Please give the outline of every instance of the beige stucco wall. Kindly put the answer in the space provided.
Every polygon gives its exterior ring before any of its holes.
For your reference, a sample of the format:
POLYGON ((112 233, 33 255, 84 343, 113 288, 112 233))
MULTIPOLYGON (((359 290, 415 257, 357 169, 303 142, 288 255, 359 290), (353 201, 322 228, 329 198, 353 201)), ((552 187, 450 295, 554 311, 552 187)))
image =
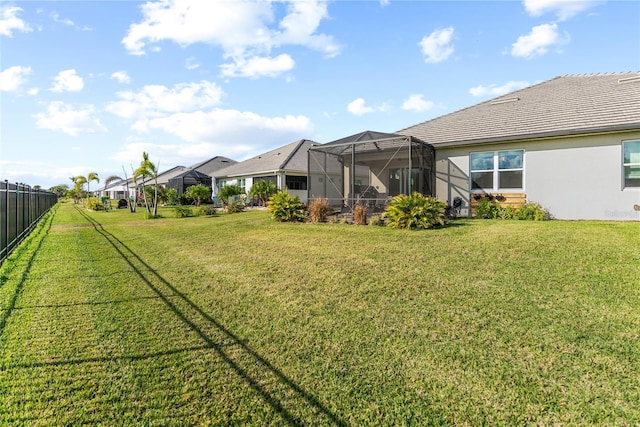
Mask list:
POLYGON ((640 188, 623 188, 622 142, 626 140, 640 140, 640 131, 632 132, 519 142, 436 149, 436 193, 438 198, 451 201, 458 195, 464 200, 463 215, 468 215, 469 197, 469 152, 517 149, 525 149, 524 172, 524 191, 528 200, 539 203, 550 211, 555 218, 563 219, 640 220, 640 211, 635 210, 640 204, 640 188))

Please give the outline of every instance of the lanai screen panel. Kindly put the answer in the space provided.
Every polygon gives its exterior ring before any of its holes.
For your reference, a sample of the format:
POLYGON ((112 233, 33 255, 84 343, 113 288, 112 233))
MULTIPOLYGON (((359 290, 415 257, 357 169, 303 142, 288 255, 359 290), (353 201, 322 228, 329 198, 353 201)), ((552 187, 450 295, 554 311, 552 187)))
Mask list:
POLYGON ((310 150, 308 153, 309 158, 308 167, 308 188, 309 200, 316 199, 327 199, 332 206, 341 206, 344 202, 344 167, 342 157, 338 154, 325 151, 314 151, 310 150))
POLYGON ((414 191, 427 195, 433 195, 434 174, 434 152, 430 146, 410 137, 399 136, 385 139, 329 144, 312 148, 309 152, 309 169, 310 183, 309 200, 320 198, 328 199, 331 205, 352 207, 356 204, 364 204, 371 207, 383 208, 392 197, 398 194, 407 194, 414 191))

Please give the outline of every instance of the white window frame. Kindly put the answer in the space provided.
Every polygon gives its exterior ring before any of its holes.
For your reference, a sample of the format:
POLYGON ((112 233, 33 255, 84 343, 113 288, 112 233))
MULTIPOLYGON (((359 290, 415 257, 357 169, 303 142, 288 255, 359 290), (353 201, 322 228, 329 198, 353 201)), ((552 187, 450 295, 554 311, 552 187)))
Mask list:
POLYGON ((510 149, 469 152, 469 188, 471 193, 500 192, 511 192, 516 193, 525 192, 525 180, 526 158, 526 153, 525 149, 519 148, 510 149), (500 169, 499 164, 499 157, 500 153, 510 151, 522 151, 522 168, 500 169), (520 171, 522 172, 522 184, 521 188, 499 188, 499 172, 520 171), (492 152, 493 156, 493 169, 479 169, 475 170, 472 168, 471 159, 473 154, 487 154, 492 152), (492 172, 492 176, 493 180, 491 189, 473 188, 472 172, 492 172))
POLYGON ((622 148, 621 152, 622 160, 622 187, 623 189, 640 190, 640 186, 627 186, 626 183, 625 171, 625 167, 630 166, 640 166, 640 162, 629 162, 625 163, 624 154, 625 150, 624 149, 626 143, 640 143, 640 139, 636 139, 632 140, 622 140, 622 148))

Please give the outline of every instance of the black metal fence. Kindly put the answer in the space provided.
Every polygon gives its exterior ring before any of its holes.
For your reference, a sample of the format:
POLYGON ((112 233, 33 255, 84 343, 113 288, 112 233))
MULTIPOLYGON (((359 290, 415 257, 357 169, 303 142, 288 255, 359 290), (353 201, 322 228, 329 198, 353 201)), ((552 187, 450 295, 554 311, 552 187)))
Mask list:
POLYGON ((35 227, 44 214, 50 210, 57 202, 57 194, 46 191, 36 190, 27 185, 10 183, 6 181, 0 183, 0 265, 9 255, 29 234, 35 227))

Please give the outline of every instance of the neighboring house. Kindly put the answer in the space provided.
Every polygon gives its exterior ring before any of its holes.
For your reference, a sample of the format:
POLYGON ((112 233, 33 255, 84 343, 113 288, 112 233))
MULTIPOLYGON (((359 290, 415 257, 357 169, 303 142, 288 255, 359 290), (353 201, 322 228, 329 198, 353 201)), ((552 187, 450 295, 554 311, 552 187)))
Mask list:
POLYGON ((126 199, 135 195, 135 190, 133 189, 131 184, 127 185, 130 180, 120 179, 122 180, 113 181, 108 185, 95 191, 101 197, 106 197, 113 200, 126 199))
POLYGON ((318 144, 313 141, 302 139, 275 149, 268 152, 229 166, 214 173, 214 196, 218 190, 226 185, 238 185, 245 194, 249 192, 254 182, 261 180, 274 182, 280 190, 287 189, 292 196, 299 196, 304 203, 307 199, 307 175, 308 149, 318 144))
POLYGON ((179 195, 183 194, 189 186, 201 184, 206 186, 212 189, 212 179, 217 171, 224 168, 237 163, 236 161, 222 156, 217 156, 207 160, 196 164, 169 179, 165 187, 177 189, 179 195))
POLYGON ((614 74, 564 75, 396 132, 415 137, 435 147, 436 197, 450 201, 457 197, 462 198, 465 214, 473 203, 475 193, 486 193, 509 198, 519 195, 528 201, 539 203, 558 219, 597 219, 640 220, 640 73, 612 73, 614 74))
MULTIPOLYGON (((476 199, 487 193, 500 203, 519 204, 529 201, 539 203, 558 219, 591 219, 640 220, 640 72, 583 75, 564 75, 407 128, 390 135, 382 134, 365 142, 347 141, 346 146, 355 153, 354 167, 368 167, 368 182, 388 190, 384 196, 391 196, 391 169, 408 168, 398 176, 407 191, 417 188, 417 178, 411 178, 418 173, 431 173, 436 189, 422 188, 422 192, 452 203, 458 197, 462 202, 461 214, 470 216, 476 199), (364 163, 359 166, 358 150, 366 151, 395 135, 426 143, 433 148, 435 168, 428 172, 431 162, 426 158, 419 172, 415 163, 409 165, 405 157, 394 159, 387 149, 384 158, 391 162, 384 174, 376 174, 376 168, 364 163)), ((358 181, 357 173, 346 173, 350 153, 346 151, 340 154, 341 167, 325 167, 325 175, 313 178, 315 160, 310 162, 311 190, 316 189, 315 179, 337 180, 340 173, 345 181, 351 175, 358 181)), ((340 194, 348 203, 348 185, 344 184, 340 194)), ((310 193, 310 198, 328 196, 329 192, 310 193)), ((323 153, 323 145, 310 151, 312 155, 323 153)), ((341 145, 341 140, 328 144, 324 152, 330 152, 330 145, 341 145)))

